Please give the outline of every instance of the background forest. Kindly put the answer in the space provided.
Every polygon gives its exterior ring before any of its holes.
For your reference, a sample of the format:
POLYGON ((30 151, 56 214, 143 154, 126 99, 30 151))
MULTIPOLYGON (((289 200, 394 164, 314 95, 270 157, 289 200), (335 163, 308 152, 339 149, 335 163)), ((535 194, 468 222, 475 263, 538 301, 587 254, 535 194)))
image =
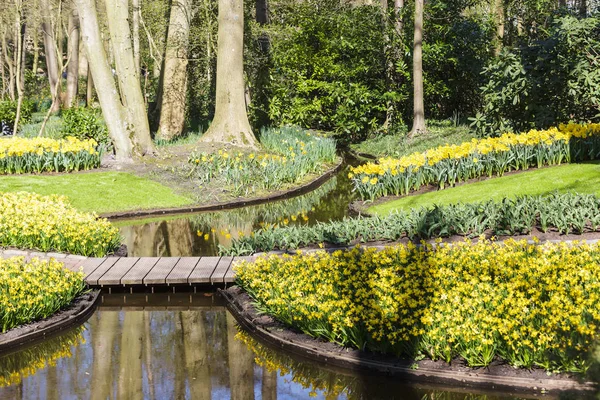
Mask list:
MULTIPOLYGON (((58 136, 62 133, 108 141, 88 66, 89 58, 80 35, 77 3, 94 3, 97 9, 100 32, 113 75, 121 58, 113 49, 121 34, 107 23, 113 8, 128 7, 128 18, 120 25, 132 39, 135 68, 143 98, 121 101, 131 110, 133 102, 144 103, 137 112, 148 116, 149 130, 156 141, 168 141, 207 129, 215 113, 218 6, 217 0, 111 0, 92 2, 85 0, 2 0, 0 11, 0 62, 1 68, 0 119, 6 132, 14 129, 18 103, 21 98, 19 124, 29 123, 32 113, 43 113, 44 119, 24 134, 58 136)), ((353 143, 385 134, 407 134, 415 116, 413 90, 416 9, 414 1, 258 0, 244 2, 244 72, 246 109, 254 132, 265 126, 293 125, 333 132, 340 141, 353 143)), ((503 132, 546 127, 568 121, 598 121, 600 114, 600 24, 597 0, 429 0, 424 2, 422 56, 424 111, 427 120, 449 120, 453 125, 470 124, 479 136, 499 135, 503 132)))

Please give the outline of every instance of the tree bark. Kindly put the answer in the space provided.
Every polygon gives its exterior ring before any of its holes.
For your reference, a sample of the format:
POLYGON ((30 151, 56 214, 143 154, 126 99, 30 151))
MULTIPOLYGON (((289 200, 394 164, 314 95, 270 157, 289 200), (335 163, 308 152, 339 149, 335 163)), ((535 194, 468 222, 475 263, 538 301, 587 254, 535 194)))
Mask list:
POLYGON ((89 61, 88 64, 87 70, 86 101, 86 107, 91 107, 93 103, 93 92, 94 86, 93 79, 91 71, 91 69, 89 66, 89 61))
POLYGON ((245 88, 243 72, 243 0, 219 0, 218 21, 219 19, 216 88, 216 98, 215 115, 210 127, 200 140, 204 142, 225 143, 237 146, 256 149, 258 145, 250 126, 246 110, 245 99, 245 88))
POLYGON ((5 68, 4 53, 4 44, 2 41, 0 44, 0 78, 2 81, 2 91, 0 94, 0 99, 4 101, 7 91, 8 93, 8 80, 6 74, 5 68))
POLYGON ((137 75, 139 80, 139 75, 141 70, 140 55, 140 39, 139 35, 140 17, 140 6, 141 0, 132 0, 132 7, 133 11, 132 18, 132 33, 133 45, 134 63, 137 75))
POLYGON ((16 44, 15 59, 17 83, 16 85, 18 97, 16 113, 13 130, 13 134, 16 136, 20 119, 24 93, 24 80, 22 80, 22 71, 23 63, 22 65, 23 46, 24 26, 22 22, 22 0, 15 0, 15 27, 14 25, 16 44))
MULTIPOLYGON (((108 23, 115 59, 115 67, 121 95, 121 99, 131 125, 133 136, 134 151, 142 155, 151 154, 154 150, 150 134, 147 114, 138 76, 135 70, 135 64, 133 56, 131 35, 129 27, 128 14, 128 0, 105 0, 108 23)), ((97 90, 99 81, 95 80, 97 90)))
POLYGON ((495 0, 495 6, 496 30, 496 39, 497 41, 495 51, 495 55, 498 56, 503 47, 503 44, 505 29, 504 0, 495 0))
POLYGON ((2 33, 2 44, 3 56, 5 61, 8 68, 8 91, 10 99, 13 101, 15 100, 15 69, 12 60, 8 51, 8 40, 7 42, 8 26, 2 33))
POLYGON ((404 6, 404 0, 394 0, 394 4, 395 24, 395 28, 398 35, 402 36, 403 31, 403 27, 402 10, 404 6))
POLYGON ((80 34, 79 29, 79 20, 77 11, 75 8, 69 16, 68 39, 69 64, 67 70, 67 84, 65 102, 66 109, 77 105, 77 101, 79 78, 79 38, 80 34))
POLYGON ((256 10, 256 22, 260 24, 260 25, 264 25, 269 23, 268 12, 268 1, 266 0, 256 0, 255 4, 256 10))
POLYGON ((174 0, 171 7, 170 20, 164 62, 163 86, 160 110, 160 121, 157 136, 165 140, 170 140, 182 134, 185 126, 185 119, 187 88, 187 75, 189 36, 191 13, 191 0, 174 0))
MULTIPOLYGON (((39 62, 39 50, 40 52, 39 43, 39 25, 37 24, 38 20, 36 18, 33 23, 33 31, 32 35, 33 45, 33 55, 32 72, 36 76, 39 62)), ((38 13, 38 0, 34 0, 33 5, 33 9, 38 13)))
POLYGON ((42 19, 42 30, 47 71, 52 99, 53 106, 52 108, 52 112, 56 112, 60 109, 61 103, 60 76, 59 61, 57 56, 58 52, 55 40, 55 34, 51 14, 51 10, 49 0, 40 0, 42 19), (58 87, 58 91, 56 93, 54 89, 58 87))
POLYGON ((88 57, 90 72, 96 87, 96 91, 107 126, 115 151, 117 160, 124 162, 132 162, 133 142, 130 135, 131 128, 120 100, 101 37, 96 9, 95 0, 75 0, 79 13, 81 33, 88 57))
POLYGON ((415 0, 414 34, 413 53, 413 91, 414 113, 413 125, 411 130, 408 135, 410 137, 426 132, 424 110, 424 100, 423 77, 422 57, 423 25, 423 12, 424 0, 415 0))

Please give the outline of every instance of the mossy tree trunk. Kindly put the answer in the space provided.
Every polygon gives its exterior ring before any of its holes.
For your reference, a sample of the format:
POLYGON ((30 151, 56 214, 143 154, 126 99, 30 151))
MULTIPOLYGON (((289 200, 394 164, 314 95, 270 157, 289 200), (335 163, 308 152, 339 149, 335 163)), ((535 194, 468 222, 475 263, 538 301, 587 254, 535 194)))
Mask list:
POLYGON ((218 42, 215 115, 210 127, 200 140, 204 142, 212 142, 256 149, 259 146, 251 129, 247 114, 245 100, 245 88, 243 72, 243 29, 244 25, 243 0, 219 0, 218 13, 218 42))
POLYGON ((162 139, 170 140, 182 134, 185 126, 185 119, 187 92, 187 73, 189 38, 191 15, 191 0, 174 0, 171 7, 167 41, 164 61, 163 90, 159 127, 157 135, 162 139))

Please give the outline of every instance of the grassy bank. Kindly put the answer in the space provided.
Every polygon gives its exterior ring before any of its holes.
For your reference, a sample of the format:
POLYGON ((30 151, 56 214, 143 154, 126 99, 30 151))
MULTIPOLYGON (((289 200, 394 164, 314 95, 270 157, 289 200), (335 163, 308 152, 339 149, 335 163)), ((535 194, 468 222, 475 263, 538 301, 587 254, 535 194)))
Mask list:
POLYGON ((400 210, 408 210, 412 208, 439 206, 458 203, 472 203, 528 195, 544 195, 556 191, 600 195, 600 162, 588 162, 590 163, 564 165, 523 172, 507 176, 500 177, 447 189, 402 197, 369 207, 368 212, 372 214, 385 215, 400 210))
POLYGON ((81 211, 93 211, 99 213, 114 212, 147 208, 176 207, 192 204, 194 200, 175 194, 173 190, 154 181, 136 176, 128 173, 116 172, 90 172, 81 174, 0 176, 0 187, 3 192, 13 192, 24 191, 47 195, 54 194, 63 195, 69 198, 71 205, 81 211))

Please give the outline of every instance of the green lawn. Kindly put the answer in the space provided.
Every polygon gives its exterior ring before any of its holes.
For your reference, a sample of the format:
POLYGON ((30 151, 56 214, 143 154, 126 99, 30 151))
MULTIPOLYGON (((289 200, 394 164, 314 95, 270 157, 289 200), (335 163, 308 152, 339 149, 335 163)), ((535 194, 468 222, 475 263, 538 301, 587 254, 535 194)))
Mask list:
POLYGON ((367 211, 372 214, 385 215, 395 210, 412 208, 424 206, 443 205, 462 202, 469 203, 483 201, 492 199, 499 200, 505 197, 512 197, 520 195, 540 195, 557 191, 561 192, 572 191, 582 193, 600 195, 600 162, 565 165, 524 172, 520 173, 438 191, 404 197, 370 207, 367 211))
POLYGON ((25 191, 38 193, 43 195, 58 194, 67 196, 73 206, 82 211, 94 211, 101 213, 125 211, 148 208, 176 207, 195 203, 191 199, 175 194, 171 189, 156 182, 123 172, 92 172, 87 173, 52 175, 16 175, 0 176, 0 191, 8 192, 25 191))

